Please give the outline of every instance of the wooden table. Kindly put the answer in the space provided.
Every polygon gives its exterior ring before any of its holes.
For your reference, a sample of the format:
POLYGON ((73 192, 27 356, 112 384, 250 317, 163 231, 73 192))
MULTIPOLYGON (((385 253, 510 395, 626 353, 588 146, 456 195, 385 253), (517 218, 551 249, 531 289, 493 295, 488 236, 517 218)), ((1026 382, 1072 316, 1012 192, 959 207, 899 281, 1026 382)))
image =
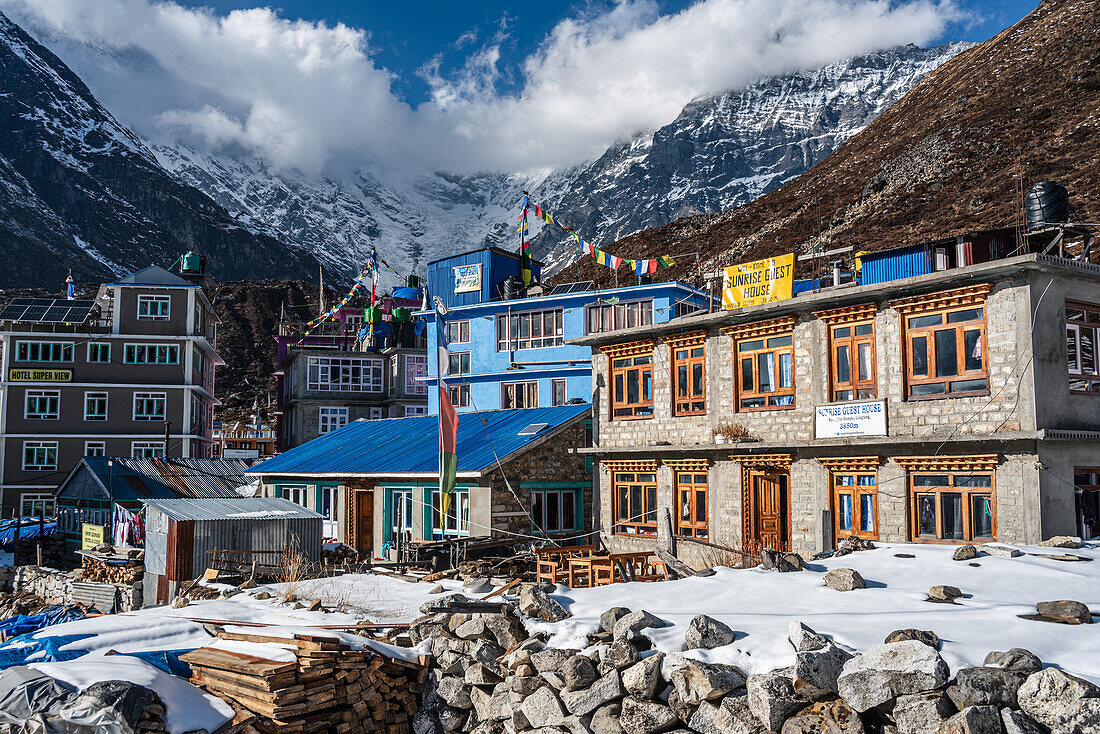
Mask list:
POLYGON ((568 562, 568 585, 572 588, 590 588, 593 584, 593 578, 592 573, 593 563, 597 563, 607 558, 600 556, 587 556, 583 557, 573 557, 566 559, 568 562), (577 583, 583 580, 583 585, 577 583))

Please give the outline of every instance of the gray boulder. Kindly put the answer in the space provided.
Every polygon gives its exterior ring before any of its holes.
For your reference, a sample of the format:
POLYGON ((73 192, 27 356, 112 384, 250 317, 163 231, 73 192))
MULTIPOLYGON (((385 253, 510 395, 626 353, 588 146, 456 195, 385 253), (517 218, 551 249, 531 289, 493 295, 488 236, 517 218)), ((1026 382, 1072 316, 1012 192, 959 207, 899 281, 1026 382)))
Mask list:
POLYGON ((629 695, 644 699, 655 699, 662 682, 661 670, 664 654, 659 652, 639 661, 622 672, 622 684, 629 695))
POLYGON ((469 719, 470 711, 459 709, 447 706, 443 706, 438 710, 437 715, 439 721, 444 730, 448 732, 452 732, 459 731, 469 719))
POLYGON ((558 726, 564 722, 565 712, 560 701, 555 693, 549 688, 544 687, 527 696, 523 701, 520 707, 524 716, 529 723, 531 727, 558 726))
POLYGON ((899 734, 936 734, 945 721, 955 713, 956 709, 948 697, 941 691, 931 691, 899 696, 896 700, 892 713, 899 734))
POLYGON ((989 706, 1019 708, 1017 700, 1017 692, 1028 676, 1026 673, 990 667, 977 667, 958 670, 954 681, 947 689, 947 694, 959 710, 973 706, 989 706))
POLYGON ((664 627, 669 623, 643 610, 636 610, 622 616, 615 622, 612 630, 615 640, 623 639, 628 640, 634 639, 643 629, 664 627))
POLYGON ((593 734, 625 734, 620 722, 621 705, 617 702, 613 702, 602 706, 593 713, 589 725, 593 734))
POLYGON ((994 666, 1009 670, 1030 674, 1042 670, 1043 666, 1038 656, 1028 650, 1021 648, 1012 648, 1007 651, 992 651, 986 655, 983 665, 988 666, 994 666))
POLYGON ((625 697, 622 702, 622 708, 620 718, 620 723, 624 731, 634 734, 655 734, 668 731, 674 728, 679 721, 670 707, 662 703, 640 699, 633 697, 625 697))
POLYGON ((829 643, 828 639, 819 634, 803 623, 799 621, 793 621, 789 623, 788 632, 788 639, 796 652, 802 652, 820 649, 824 647, 829 643))
POLYGON ((682 701, 690 705, 697 705, 704 700, 712 700, 745 685, 746 679, 745 673, 735 666, 712 663, 705 663, 689 660, 686 664, 672 674, 672 682, 682 701))
POLYGON ((846 662, 838 681, 839 694, 858 712, 863 712, 875 707, 892 703, 897 696, 939 688, 947 682, 950 672, 947 664, 934 649, 917 641, 904 641, 875 646, 846 662))
POLYGON ((1037 613, 1049 621, 1074 625, 1091 623, 1091 614, 1089 608, 1081 602, 1070 600, 1059 600, 1057 601, 1040 602, 1036 604, 1037 613))
POLYGON ((574 691, 591 686, 598 678, 596 666, 590 659, 582 655, 577 655, 567 660, 560 672, 564 680, 564 688, 569 691, 574 691))
POLYGON ((667 693, 667 704, 679 720, 683 722, 690 721, 699 706, 684 702, 681 698, 679 693, 675 687, 670 687, 667 693))
POLYGON ((805 561, 799 554, 765 549, 761 552, 761 565, 766 569, 771 570, 775 570, 782 573, 791 572, 798 572, 804 570, 805 566, 805 561))
POLYGON ((973 545, 963 545, 956 548, 953 555, 953 559, 957 561, 967 561, 976 558, 979 554, 977 548, 973 545))
POLYGON ((1082 544, 1082 538, 1075 536, 1055 536, 1049 539, 1041 541, 1038 545, 1044 547, 1071 548, 1079 548, 1082 544))
POLYGON ((615 624, 617 621, 631 612, 631 610, 625 607, 612 607, 601 614, 600 621, 601 629, 608 634, 613 633, 615 624))
POLYGON ((503 675, 499 667, 494 668, 490 668, 480 663, 474 663, 466 668, 463 675, 464 682, 469 685, 494 685, 502 681, 503 675))
POLYGON ((469 709, 473 706, 470 694, 470 688, 461 678, 446 676, 440 680, 436 690, 436 695, 449 706, 456 709, 469 709))
POLYGON ((749 709, 747 694, 734 692, 726 696, 719 702, 703 701, 688 721, 689 729, 700 734, 764 734, 765 728, 749 709))
POLYGON ((819 702, 800 711, 785 721, 780 734, 865 734, 866 730, 860 717, 848 704, 841 699, 819 702))
POLYGON ((793 681, 786 672, 781 670, 762 674, 751 674, 747 681, 747 701, 749 710, 768 731, 779 731, 785 721, 810 703, 809 699, 796 690, 793 681))
POLYGON ((527 639, 528 635, 522 624, 513 615, 497 614, 483 616, 486 631, 491 633, 499 646, 506 650, 511 649, 527 639))
POLYGON ((572 616, 559 602, 552 598, 538 586, 529 586, 524 588, 520 595, 519 604, 519 611, 527 616, 550 622, 557 622, 572 616))
POLYGON ((617 639, 605 651, 601 665, 602 672, 606 672, 612 669, 622 670, 631 666, 640 660, 640 653, 635 646, 625 639, 617 639))
POLYGON ((736 633, 725 624, 706 615, 699 615, 690 620, 685 637, 683 650, 702 649, 711 649, 730 644, 736 640, 736 633))
POLYGON ((1002 734, 1001 719, 998 709, 993 706, 971 706, 960 711, 947 720, 940 729, 940 734, 1002 734))
POLYGON ((845 665, 853 656, 831 642, 821 649, 796 653, 794 666, 792 671, 796 689, 806 696, 816 700, 836 695, 838 691, 838 679, 845 665))
POLYGON ((431 615, 441 611, 452 603, 470 601, 463 594, 457 593, 453 593, 445 596, 441 596, 426 602, 419 608, 422 615, 431 615))
POLYGON ((578 716, 585 716, 590 714, 623 696, 625 692, 622 683, 619 672, 613 669, 587 688, 564 692, 561 697, 564 704, 569 713, 578 716))
POLYGON ((952 601, 955 599, 964 597, 961 590, 954 586, 946 585, 937 585, 930 587, 928 594, 929 599, 935 601, 952 601))
POLYGON ((1005 558, 1013 558, 1023 556, 1023 552, 1016 548, 1007 545, 995 543, 987 543, 980 546, 978 549, 990 556, 1005 558))
POLYGON ((1042 728, 1032 719, 1021 711, 1005 708, 1001 712, 1002 723, 1006 734, 1044 734, 1042 728))
POLYGON ((1020 708, 1032 719, 1053 731, 1072 732, 1074 726, 1083 721, 1100 702, 1095 700, 1100 696, 1100 688, 1089 682, 1054 668, 1046 668, 1038 672, 1031 674, 1017 692, 1020 708))
POLYGON ((862 576, 856 570, 848 568, 838 568, 827 572, 823 577, 823 582, 830 588, 840 591, 848 591, 866 588, 866 583, 862 576))
POLYGON ((889 643, 911 640, 919 642, 937 650, 941 649, 941 641, 937 634, 931 631, 912 628, 893 631, 884 639, 884 644, 889 643))
POLYGON ((531 654, 531 663, 539 673, 550 672, 561 672, 569 661, 580 654, 580 650, 572 649, 550 648, 531 654))

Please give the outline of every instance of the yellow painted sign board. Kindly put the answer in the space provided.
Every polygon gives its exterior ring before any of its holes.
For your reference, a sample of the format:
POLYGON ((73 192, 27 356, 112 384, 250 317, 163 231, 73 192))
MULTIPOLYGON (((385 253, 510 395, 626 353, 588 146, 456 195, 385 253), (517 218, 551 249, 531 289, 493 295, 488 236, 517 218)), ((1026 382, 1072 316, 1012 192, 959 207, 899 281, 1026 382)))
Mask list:
POLYGON ((9 372, 9 381, 50 382, 70 382, 72 378, 72 371, 60 369, 11 369, 9 372))
POLYGON ((82 550, 88 550, 103 543, 105 536, 105 526, 85 523, 82 526, 82 550))
POLYGON ((793 281, 794 253, 727 267, 724 276, 722 300, 723 308, 727 310, 788 299, 792 297, 793 281))

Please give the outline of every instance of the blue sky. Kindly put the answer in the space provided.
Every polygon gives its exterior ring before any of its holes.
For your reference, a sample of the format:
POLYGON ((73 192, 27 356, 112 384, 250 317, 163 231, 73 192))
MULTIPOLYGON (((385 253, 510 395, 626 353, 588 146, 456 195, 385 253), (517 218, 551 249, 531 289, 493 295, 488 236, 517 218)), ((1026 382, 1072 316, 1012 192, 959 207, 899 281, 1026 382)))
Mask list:
MULTIPOLYGON (((345 24, 369 31, 378 63, 396 74, 395 91, 412 104, 423 102, 430 93, 429 85, 417 75, 417 70, 436 56, 442 56, 444 70, 452 71, 460 65, 471 48, 493 38, 503 27, 509 37, 501 46, 501 67, 509 71, 500 82, 502 90, 516 90, 521 83, 520 66, 523 58, 565 17, 597 12, 611 4, 595 1, 586 3, 541 1, 533 4, 484 0, 477 2, 403 2, 368 0, 276 0, 266 4, 284 17, 345 24)), ((960 40, 979 42, 987 39, 1014 23, 1035 8, 1038 0, 958 0, 955 4, 970 16, 967 20, 951 24, 935 43, 960 40)), ((262 4, 254 0, 179 0, 181 4, 196 7, 211 7, 221 12, 255 7, 262 4)), ((659 0, 656 4, 661 14, 674 13, 692 4, 687 0, 659 0)))

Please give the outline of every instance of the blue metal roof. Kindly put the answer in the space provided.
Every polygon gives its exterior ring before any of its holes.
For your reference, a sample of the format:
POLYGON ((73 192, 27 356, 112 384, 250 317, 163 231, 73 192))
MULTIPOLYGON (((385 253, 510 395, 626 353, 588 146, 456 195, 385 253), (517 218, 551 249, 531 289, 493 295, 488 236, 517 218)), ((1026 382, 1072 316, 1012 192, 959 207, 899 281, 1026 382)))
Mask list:
MULTIPOLYGON (((433 475, 437 473, 439 445, 438 415, 356 421, 252 467, 248 472, 259 474, 316 474, 397 476, 406 474, 433 475)), ((589 403, 554 407, 489 411, 460 414, 457 441, 458 473, 482 473, 507 457, 590 412, 589 403), (533 435, 519 435, 526 427, 540 423, 548 424, 546 428, 533 435)))

